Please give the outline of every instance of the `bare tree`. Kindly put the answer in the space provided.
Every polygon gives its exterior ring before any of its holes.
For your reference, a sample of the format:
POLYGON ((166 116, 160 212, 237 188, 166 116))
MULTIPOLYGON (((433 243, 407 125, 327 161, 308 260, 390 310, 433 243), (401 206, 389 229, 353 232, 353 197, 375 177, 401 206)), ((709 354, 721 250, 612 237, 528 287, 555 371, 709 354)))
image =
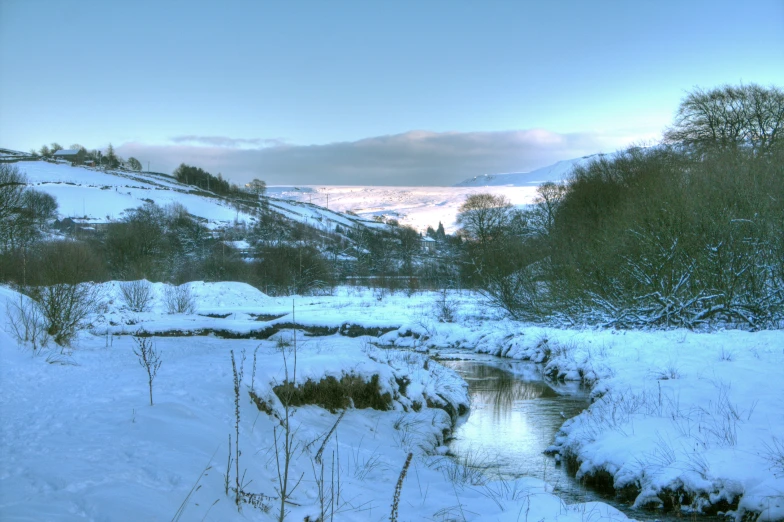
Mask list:
POLYGON ((144 368, 148 376, 150 405, 153 406, 153 381, 162 362, 160 357, 160 353, 155 348, 154 343, 151 337, 145 336, 145 331, 141 330, 133 338, 136 345, 134 348, 134 353, 137 357, 140 365, 144 368))
POLYGON ((710 90, 696 89, 687 95, 678 108, 674 124, 664 132, 665 142, 678 143, 701 149, 708 147, 733 148, 742 145, 751 147, 756 151, 768 151, 779 137, 784 127, 784 91, 776 87, 764 88, 756 84, 736 86, 727 85, 710 90))
POLYGON ((530 224, 535 228, 537 233, 541 235, 547 235, 551 232, 555 222, 555 214, 559 204, 566 194, 566 185, 562 183, 546 182, 539 186, 537 190, 537 196, 534 201, 534 207, 532 211, 532 219, 530 224))
POLYGON ((257 196, 257 198, 265 196, 267 188, 265 181, 255 178, 245 186, 249 191, 257 196))
POLYGON ((0 250, 4 249, 9 239, 13 234, 18 216, 22 213, 24 204, 24 193, 27 182, 26 178, 19 170, 17 166, 6 163, 0 163, 0 250))
POLYGON ((484 193, 467 196, 466 201, 458 208, 457 222, 461 227, 461 232, 467 239, 477 241, 483 247, 493 240, 501 236, 509 222, 512 205, 505 196, 484 193))

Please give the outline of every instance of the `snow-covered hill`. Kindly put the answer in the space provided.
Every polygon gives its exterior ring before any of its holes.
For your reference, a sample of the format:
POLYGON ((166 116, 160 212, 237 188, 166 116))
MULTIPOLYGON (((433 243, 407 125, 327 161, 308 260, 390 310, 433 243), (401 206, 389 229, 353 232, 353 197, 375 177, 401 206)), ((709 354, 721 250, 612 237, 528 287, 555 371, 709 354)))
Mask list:
MULTIPOLYGON (((377 219, 392 219, 423 232, 430 226, 436 228, 441 222, 449 234, 455 231, 458 209, 469 195, 487 192, 507 197, 514 205, 526 205, 533 201, 538 183, 505 182, 477 183, 451 187, 421 186, 410 187, 386 186, 268 186, 269 208, 289 219, 325 230, 334 230, 336 226, 378 228, 387 227, 377 219)), ((181 183, 169 175, 148 172, 108 171, 86 167, 73 167, 68 164, 29 160, 15 163, 35 188, 54 196, 58 200, 60 217, 85 218, 91 222, 104 222, 122 219, 125 212, 152 201, 161 206, 177 202, 185 206, 189 213, 203 219, 209 228, 222 228, 237 222, 253 223, 255 216, 241 210, 237 211, 232 202, 211 192, 181 183)), ((579 159, 560 162, 550 167, 550 178, 537 175, 543 181, 562 178, 579 159)), ((521 176, 509 174, 492 177, 495 182, 503 176, 521 176)), ((483 180, 492 178, 484 176, 474 180, 483 180)), ((545 169, 524 175, 530 176, 545 169)))
MULTIPOLYGON (((251 223, 256 219, 252 214, 235 208, 232 202, 211 192, 178 182, 174 177, 159 173, 113 170, 107 171, 86 167, 72 167, 67 162, 55 163, 43 161, 20 161, 14 164, 26 175, 30 185, 55 197, 59 206, 58 210, 60 217, 85 218, 91 222, 108 222, 121 219, 128 210, 136 208, 151 200, 162 207, 172 203, 182 204, 192 215, 203 219, 209 228, 221 228, 237 222, 251 223)), ((371 219, 348 215, 302 202, 293 202, 270 197, 269 202, 270 209, 292 220, 325 230, 334 230, 337 225, 344 227, 362 226, 376 228, 386 226, 371 219)))
POLYGON ((459 208, 468 195, 487 192, 506 196, 514 205, 524 205, 532 202, 536 194, 536 186, 512 187, 444 187, 426 186, 410 187, 388 186, 323 186, 308 185, 304 186, 268 186, 268 193, 276 198, 302 202, 311 202, 341 212, 351 212, 362 218, 371 219, 378 216, 395 219, 404 225, 409 225, 422 232, 429 226, 436 228, 439 222, 443 224, 447 232, 452 234, 456 229, 456 217, 459 208))
POLYGON ((463 181, 454 186, 459 187, 495 187, 500 186, 523 187, 536 187, 546 182, 557 182, 567 179, 574 167, 586 165, 592 161, 600 158, 604 154, 595 154, 587 156, 560 161, 550 165, 529 172, 521 173, 486 174, 463 181))

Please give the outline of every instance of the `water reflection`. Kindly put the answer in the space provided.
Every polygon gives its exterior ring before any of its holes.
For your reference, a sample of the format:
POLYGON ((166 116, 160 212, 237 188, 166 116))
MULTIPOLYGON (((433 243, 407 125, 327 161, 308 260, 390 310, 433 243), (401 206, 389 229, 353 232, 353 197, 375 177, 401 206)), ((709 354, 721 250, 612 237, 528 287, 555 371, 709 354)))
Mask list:
POLYGON ((508 420, 513 414, 515 403, 543 398, 553 398, 558 396, 550 386, 540 381, 522 381, 511 373, 500 368, 474 362, 463 361, 452 363, 452 367, 466 376, 470 387, 473 407, 492 408, 493 416, 497 422, 508 420))
MULTIPOLYGON (((545 456, 543 452, 553 441, 558 430, 565 420, 578 414, 589 405, 587 394, 576 385, 553 385, 545 383, 536 364, 471 354, 471 360, 441 360, 442 364, 455 370, 468 382, 471 399, 471 409, 467 418, 463 419, 454 432, 454 438, 450 443, 450 450, 460 462, 466 462, 491 474, 493 478, 505 479, 526 476, 541 478, 553 485, 557 494, 568 503, 600 500, 611 504, 637 519, 676 520, 671 516, 631 510, 626 506, 586 488, 567 473, 563 467, 556 467, 552 458, 545 456)), ((463 351, 452 356, 467 356, 463 351)), ((706 522, 710 519, 701 517, 706 522)))
POLYGON ((556 478, 552 459, 543 455, 544 450, 551 444, 565 417, 574 416, 587 406, 587 396, 572 387, 568 393, 559 393, 541 378, 535 366, 517 362, 515 369, 511 364, 495 363, 491 361, 464 360, 460 361, 445 361, 444 364, 454 369, 468 382, 471 399, 471 410, 468 417, 455 431, 455 439, 450 445, 452 452, 458 455, 469 452, 500 456, 499 472, 502 477, 534 476, 551 479, 556 478))
POLYGON ((586 394, 574 386, 563 389, 554 388, 542 379, 539 369, 531 363, 480 357, 476 360, 443 360, 443 364, 455 370, 468 382, 471 399, 471 409, 468 416, 456 428, 450 447, 451 452, 460 458, 465 455, 482 455, 496 462, 492 468, 494 477, 503 479, 524 476, 534 476, 550 482, 570 502, 585 500, 587 491, 578 482, 568 476, 562 468, 554 466, 554 460, 542 453, 552 442, 564 419, 575 415, 587 407, 588 401, 586 394))

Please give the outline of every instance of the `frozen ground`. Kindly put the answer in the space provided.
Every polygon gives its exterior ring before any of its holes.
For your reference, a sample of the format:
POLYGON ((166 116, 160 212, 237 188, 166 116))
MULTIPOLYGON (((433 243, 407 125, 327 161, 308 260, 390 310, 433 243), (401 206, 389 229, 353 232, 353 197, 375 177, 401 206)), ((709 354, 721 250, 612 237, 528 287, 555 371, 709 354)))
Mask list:
POLYGON ((297 323, 297 381, 350 374, 366 379, 378 374, 380 390, 393 396, 393 410, 349 409, 332 435, 328 435, 340 415, 314 406, 298 407, 292 424, 296 426, 292 484, 302 479, 287 507, 290 521, 319 517, 322 499, 334 508, 336 520, 388 520, 398 477, 409 452, 414 455, 400 493, 399 520, 624 520, 625 515, 601 503, 566 506, 536 477, 511 483, 477 481, 443 454, 443 430, 451 426, 447 411, 467 402, 465 385, 455 374, 417 352, 449 346, 547 362, 548 373, 593 384, 594 403, 586 412, 566 423, 553 448, 582 462, 580 475, 609 471, 618 485, 639 482, 638 504, 656 504, 655 495, 667 488, 696 497, 695 509, 724 496, 742 495, 740 508, 762 513, 763 520, 782 520, 784 491, 780 448, 784 431, 783 379, 784 337, 781 332, 626 332, 547 329, 506 321, 485 310, 477 296, 466 293, 447 296, 458 320, 454 324, 438 322, 438 295, 424 293, 411 296, 341 288, 332 296, 272 298, 240 283, 189 283, 196 300, 196 314, 166 314, 163 285, 153 285, 153 304, 147 312, 130 312, 120 298, 117 282, 103 285, 103 308, 77 340, 69 356, 48 350, 36 357, 9 337, 4 306, 19 295, 0 286, 0 414, 0 520, 177 520, 178 509, 185 508, 182 520, 273 520, 278 504, 274 498, 255 497, 270 508, 265 512, 246 503, 238 514, 231 492, 225 494, 229 434, 235 434, 231 351, 242 370, 240 401, 240 469, 249 492, 276 498, 275 433, 280 437, 280 423, 251 404, 248 392, 251 388, 281 415, 283 410, 271 387, 285 379, 284 355, 291 373, 294 353, 276 341, 291 341, 297 323), (146 376, 133 353, 133 333, 141 327, 150 332, 182 331, 179 337, 152 337, 164 361, 154 383, 154 406, 150 406, 146 376), (317 327, 337 328, 344 324, 385 332, 380 337, 312 336, 317 327), (190 332, 211 330, 246 335, 276 323, 281 330, 265 340, 227 339, 214 335, 186 336, 190 332), (375 347, 392 344, 416 350, 403 352, 375 347), (314 458, 323 444, 321 464, 314 458))

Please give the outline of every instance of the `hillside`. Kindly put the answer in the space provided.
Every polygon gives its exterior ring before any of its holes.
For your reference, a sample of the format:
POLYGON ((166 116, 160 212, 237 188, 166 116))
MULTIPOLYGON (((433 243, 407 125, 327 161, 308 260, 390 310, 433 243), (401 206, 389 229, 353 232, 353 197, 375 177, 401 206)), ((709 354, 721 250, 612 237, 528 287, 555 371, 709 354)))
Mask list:
MULTIPOLYGON (((469 195, 484 192, 506 196, 514 205, 526 205, 533 201, 537 187, 542 181, 562 179, 577 162, 588 162, 587 158, 563 161, 527 174, 506 174, 477 177, 453 187, 325 186, 308 185, 298 186, 268 186, 268 208, 287 219, 330 232, 338 226, 352 228, 387 229, 379 220, 392 219, 423 232, 430 226, 434 228, 441 222, 448 233, 455 233, 457 210, 469 195), (514 176, 527 176, 531 182, 515 181, 514 176)), ((233 225, 235 221, 251 224, 257 220, 250 208, 237 210, 232 201, 225 197, 192 185, 187 185, 166 174, 150 172, 133 172, 122 170, 104 170, 87 167, 72 167, 66 163, 56 163, 32 160, 16 161, 17 167, 26 175, 31 186, 55 197, 59 205, 59 218, 81 218, 91 222, 109 222, 122 219, 127 211, 152 201, 161 206, 179 202, 195 217, 200 218, 209 229, 220 229, 233 225)))
MULTIPOLYGON (((20 161, 15 164, 26 176, 30 185, 55 197, 59 206, 59 218, 82 218, 94 222, 109 222, 121 219, 126 212, 151 201, 161 206, 177 203, 182 204, 190 214, 204 221, 206 227, 214 229, 228 227, 236 221, 251 224, 256 220, 251 208, 243 207, 238 210, 232 201, 209 191, 181 183, 171 176, 161 173, 114 170, 105 171, 88 167, 73 167, 66 163, 55 163, 43 161, 20 161)), ((328 231, 333 231, 337 225, 344 227, 363 227, 375 229, 386 226, 373 220, 328 210, 315 205, 281 200, 270 196, 269 201, 270 210, 290 220, 328 231)))
POLYGON ((593 161, 600 158, 604 154, 594 154, 587 156, 559 161, 553 164, 529 172, 519 173, 486 174, 465 180, 455 185, 455 187, 497 187, 501 186, 516 187, 536 187, 545 182, 557 182, 566 180, 575 166, 584 166, 593 161))
POLYGON ((536 186, 509 187, 503 186, 482 188, 476 187, 452 187, 430 186, 407 187, 389 186, 327 186, 304 185, 300 186, 268 186, 268 193, 275 198, 301 202, 313 202, 339 212, 351 212, 362 218, 369 219, 381 217, 394 219, 404 225, 409 225, 423 233, 429 225, 435 229, 440 221, 448 233, 453 233, 457 230, 456 219, 458 209, 469 195, 484 192, 505 196, 515 205, 525 205, 532 202, 536 194, 536 186))

